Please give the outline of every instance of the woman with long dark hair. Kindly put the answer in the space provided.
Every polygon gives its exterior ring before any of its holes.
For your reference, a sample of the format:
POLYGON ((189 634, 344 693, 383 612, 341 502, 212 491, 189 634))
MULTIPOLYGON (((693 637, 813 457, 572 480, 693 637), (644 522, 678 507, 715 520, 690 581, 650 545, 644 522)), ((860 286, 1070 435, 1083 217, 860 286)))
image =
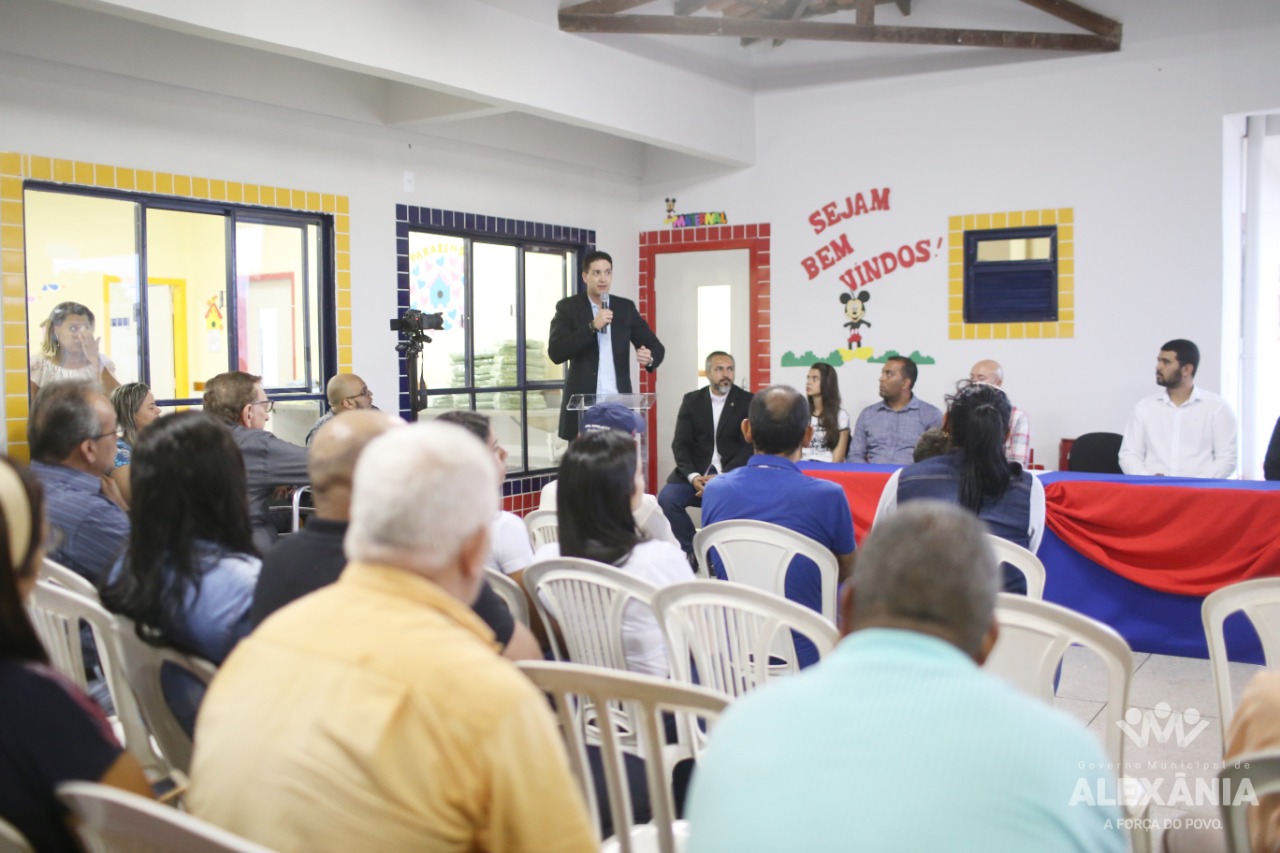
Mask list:
MULTIPOLYGON (((545 544, 535 555, 535 561, 559 556, 583 558, 611 565, 628 574, 659 587, 693 579, 683 551, 667 542, 645 539, 637 529, 633 512, 644 494, 644 483, 637 464, 636 442, 630 436, 615 430, 596 430, 581 435, 570 444, 560 464, 557 496, 558 542, 545 544)), ((624 651, 630 671, 665 677, 668 673, 667 651, 655 616, 646 608, 633 602, 624 610, 622 627, 624 651)))
MULTIPOLYGON (((1004 450, 1012 408, 1003 391, 992 385, 961 382, 956 393, 947 397, 948 408, 942 428, 950 437, 950 451, 903 468, 893 474, 883 492, 877 517, 891 513, 899 502, 932 498, 956 504, 975 513, 986 523, 993 534, 1035 552, 1043 534, 1045 507, 1043 485, 1017 463, 1007 461, 1004 450)), ((1011 567, 1005 566, 1004 592, 1027 593, 1025 578, 1011 567)))
POLYGON ((847 411, 842 408, 836 371, 830 364, 819 362, 812 365, 808 372, 806 380, 806 395, 809 401, 813 431, 812 439, 802 452, 802 460, 811 461, 845 462, 850 434, 850 419, 847 411))
POLYGON ((68 781, 96 781, 150 797, 152 792, 139 765, 118 743, 101 711, 78 689, 50 668, 48 657, 28 617, 24 602, 35 586, 43 556, 40 534, 44 527, 41 486, 36 478, 5 459, 0 458, 0 698, 0 817, 17 827, 37 851, 80 851, 67 823, 68 813, 55 796, 55 786, 68 781))
MULTIPOLYGON (((187 412, 164 417, 140 434, 133 453, 131 525, 128 549, 101 590, 105 607, 134 621, 140 638, 155 645, 169 646, 219 664, 251 627, 250 607, 261 564, 253 549, 243 461, 228 429, 206 414, 187 412)), ((176 715, 192 723, 199 697, 178 686, 186 683, 171 677, 166 683, 166 694, 176 715)))

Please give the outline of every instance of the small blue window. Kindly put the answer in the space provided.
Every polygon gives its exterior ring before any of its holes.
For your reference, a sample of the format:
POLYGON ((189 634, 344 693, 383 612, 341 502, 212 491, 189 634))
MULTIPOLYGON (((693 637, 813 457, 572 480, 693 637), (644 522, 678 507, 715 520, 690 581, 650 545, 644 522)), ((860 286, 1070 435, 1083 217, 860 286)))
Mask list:
POLYGON ((993 323, 1043 321, 1058 321, 1057 226, 965 231, 964 322, 969 323, 993 323))

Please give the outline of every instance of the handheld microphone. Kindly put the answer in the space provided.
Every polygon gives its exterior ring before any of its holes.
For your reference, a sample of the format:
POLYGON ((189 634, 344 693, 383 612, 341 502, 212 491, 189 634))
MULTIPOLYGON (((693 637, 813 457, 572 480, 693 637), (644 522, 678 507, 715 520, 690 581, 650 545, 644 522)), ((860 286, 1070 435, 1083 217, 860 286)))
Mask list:
MULTIPOLYGON (((609 296, 607 293, 601 296, 601 310, 609 310, 609 296)), ((606 323, 598 332, 600 334, 606 334, 610 324, 606 323)))

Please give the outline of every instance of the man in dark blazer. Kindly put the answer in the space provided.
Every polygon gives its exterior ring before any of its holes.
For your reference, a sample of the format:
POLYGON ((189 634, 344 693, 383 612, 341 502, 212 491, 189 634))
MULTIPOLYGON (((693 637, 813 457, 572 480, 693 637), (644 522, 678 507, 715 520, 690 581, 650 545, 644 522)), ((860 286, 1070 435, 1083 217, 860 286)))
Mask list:
POLYGON ((629 355, 629 346, 635 344, 638 364, 652 373, 659 365, 665 354, 664 347, 639 313, 631 300, 611 295, 612 259, 607 253, 596 251, 585 255, 582 265, 582 278, 586 286, 585 291, 558 301, 550 327, 547 355, 555 365, 570 361, 561 406, 559 436, 570 441, 578 435, 578 412, 567 410, 569 399, 576 394, 632 394, 629 355), (612 354, 612 360, 606 359, 602 370, 601 351, 612 354))
POLYGON ((742 422, 747 416, 753 394, 734 385, 735 363, 729 354, 717 351, 707 356, 705 368, 709 386, 685 395, 679 411, 672 445, 676 466, 658 497, 659 502, 679 543, 692 560, 694 527, 686 509, 690 506, 701 506, 704 485, 713 477, 746 464, 752 455, 752 447, 742 433, 742 422))

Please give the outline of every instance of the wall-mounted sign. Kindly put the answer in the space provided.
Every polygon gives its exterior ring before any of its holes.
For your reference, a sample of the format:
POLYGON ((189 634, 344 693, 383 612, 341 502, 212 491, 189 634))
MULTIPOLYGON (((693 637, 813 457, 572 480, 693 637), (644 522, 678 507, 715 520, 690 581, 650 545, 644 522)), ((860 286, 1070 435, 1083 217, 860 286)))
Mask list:
POLYGON ((664 224, 674 228, 697 227, 720 225, 728 224, 727 213, 721 212, 674 213, 676 198, 665 198, 667 216, 664 220, 664 224))

